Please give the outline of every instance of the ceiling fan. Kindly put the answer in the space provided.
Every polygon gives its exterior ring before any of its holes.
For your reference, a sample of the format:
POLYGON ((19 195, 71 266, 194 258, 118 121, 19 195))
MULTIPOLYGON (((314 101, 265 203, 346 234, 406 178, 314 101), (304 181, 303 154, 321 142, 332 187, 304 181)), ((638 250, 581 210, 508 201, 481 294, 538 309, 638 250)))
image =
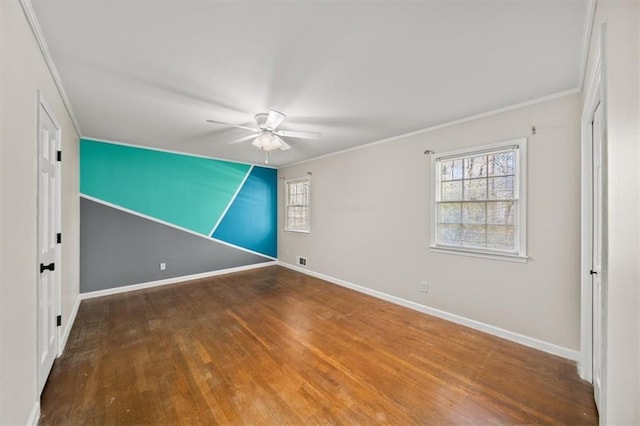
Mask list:
POLYGON ((309 132, 293 131, 277 130, 278 126, 285 120, 286 115, 280 112, 271 109, 268 113, 259 113, 255 115, 257 128, 233 124, 210 119, 206 121, 211 123, 225 125, 248 130, 255 133, 236 140, 230 143, 237 143, 254 138, 252 145, 261 150, 267 152, 267 164, 269 153, 278 149, 285 151, 291 149, 291 146, 284 141, 281 137, 286 137, 304 139, 317 139, 322 135, 317 132, 309 132))

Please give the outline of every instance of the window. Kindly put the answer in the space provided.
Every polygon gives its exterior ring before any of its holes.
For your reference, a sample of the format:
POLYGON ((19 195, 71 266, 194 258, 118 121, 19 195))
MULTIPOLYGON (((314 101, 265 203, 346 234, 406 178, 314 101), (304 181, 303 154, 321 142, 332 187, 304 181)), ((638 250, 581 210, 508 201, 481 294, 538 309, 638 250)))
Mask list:
POLYGON ((433 180, 435 184, 433 202, 432 248, 437 251, 445 251, 508 258, 515 260, 526 258, 526 181, 526 138, 475 148, 471 150, 433 154, 432 159, 433 180))
POLYGON ((285 225, 285 231, 303 232, 307 233, 310 232, 309 208, 310 184, 309 178, 299 178, 285 181, 286 194, 285 225))

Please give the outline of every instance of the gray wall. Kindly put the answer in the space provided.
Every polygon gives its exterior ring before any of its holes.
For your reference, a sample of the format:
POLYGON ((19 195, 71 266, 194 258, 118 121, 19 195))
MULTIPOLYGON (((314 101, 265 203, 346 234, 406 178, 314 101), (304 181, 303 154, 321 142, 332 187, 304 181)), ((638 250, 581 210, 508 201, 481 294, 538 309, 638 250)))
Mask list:
POLYGON ((271 261, 271 259, 235 248, 218 242, 201 237, 83 198, 81 202, 80 256, 80 292, 83 293, 171 278, 271 261), (161 271, 158 265, 164 261, 167 267, 166 271, 161 271))

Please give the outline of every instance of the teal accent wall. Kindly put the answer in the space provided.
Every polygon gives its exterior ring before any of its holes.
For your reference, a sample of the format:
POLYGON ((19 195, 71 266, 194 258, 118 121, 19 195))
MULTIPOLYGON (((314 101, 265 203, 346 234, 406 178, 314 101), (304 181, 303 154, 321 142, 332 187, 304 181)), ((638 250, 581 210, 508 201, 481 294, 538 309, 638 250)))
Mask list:
POLYGON ((254 167, 237 196, 213 234, 214 238, 253 250, 277 258, 277 170, 260 167, 254 167))
MULTIPOLYGON (((270 258, 277 258, 277 173, 274 169, 233 162, 85 139, 80 140, 80 193, 96 202, 124 210, 130 215, 139 216, 174 227, 180 230, 194 232, 211 241, 222 242, 233 248, 242 249, 270 258)), ((95 245, 93 241, 84 241, 87 247, 95 245)), ((122 251, 131 245, 123 242, 122 251)), ((139 238, 149 239, 140 232, 139 238)), ((137 253, 129 253, 135 258, 137 253)))
POLYGON ((98 199, 204 235, 209 235, 234 195, 250 169, 249 165, 237 163, 94 141, 82 138, 80 145, 81 166, 80 171, 80 187, 81 193, 98 199))

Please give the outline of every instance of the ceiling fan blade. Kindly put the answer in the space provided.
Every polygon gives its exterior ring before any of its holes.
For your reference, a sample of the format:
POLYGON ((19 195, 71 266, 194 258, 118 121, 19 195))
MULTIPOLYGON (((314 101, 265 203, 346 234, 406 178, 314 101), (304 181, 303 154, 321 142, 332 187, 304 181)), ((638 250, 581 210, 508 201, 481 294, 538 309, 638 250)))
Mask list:
POLYGON ((290 150, 292 147, 285 142, 279 137, 276 135, 272 136, 280 143, 280 150, 285 151, 290 150))
POLYGON ((302 139, 310 139, 315 140, 320 139, 322 133, 316 132, 294 131, 286 131, 282 130, 273 132, 279 136, 302 139))
POLYGON ((250 134, 243 137, 238 138, 228 142, 226 143, 230 144, 235 144, 247 141, 256 137, 254 134, 250 134))
POLYGON ((257 132, 260 130, 258 129, 257 129, 240 125, 213 120, 209 119, 208 118, 207 122, 217 124, 229 126, 243 129, 252 131, 253 132, 257 132))
POLYGON ((269 130, 274 130, 283 122, 286 117, 286 115, 280 112, 274 110, 270 110, 266 119, 265 128, 269 130))

